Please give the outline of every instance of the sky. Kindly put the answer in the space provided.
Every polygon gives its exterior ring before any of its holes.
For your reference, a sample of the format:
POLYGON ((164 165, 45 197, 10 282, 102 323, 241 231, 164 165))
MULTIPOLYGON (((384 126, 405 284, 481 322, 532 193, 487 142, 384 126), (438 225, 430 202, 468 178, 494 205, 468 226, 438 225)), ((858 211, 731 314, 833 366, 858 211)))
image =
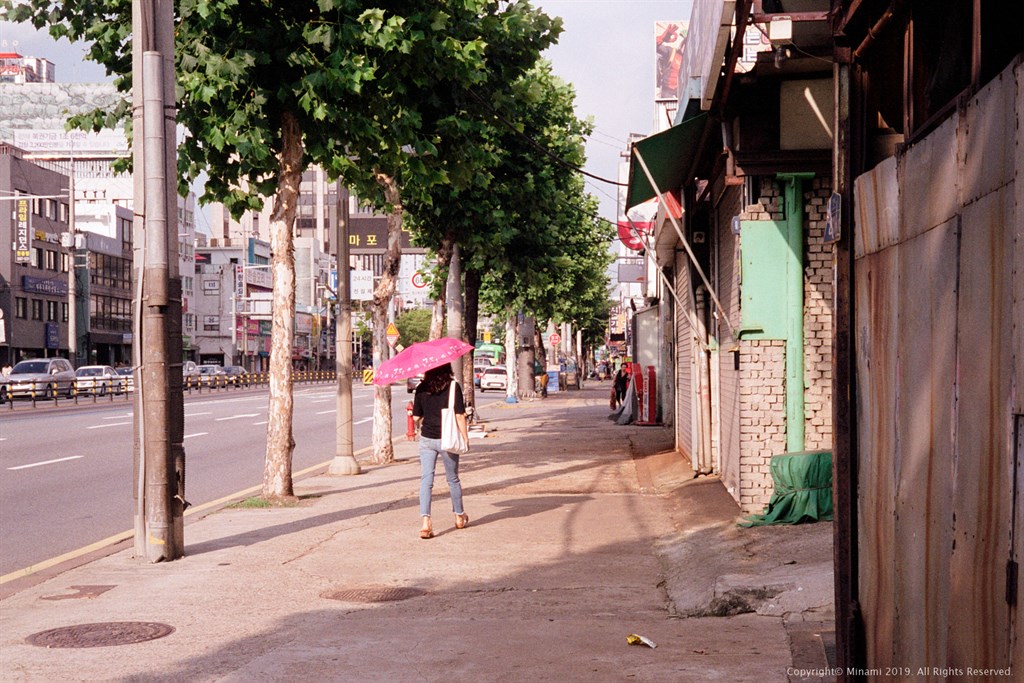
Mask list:
MULTIPOLYGON (((576 116, 592 118, 596 129, 587 144, 587 172, 615 181, 630 133, 650 134, 654 126, 655 64, 655 21, 689 21, 693 0, 535 0, 535 4, 548 14, 563 18, 563 32, 558 44, 545 53, 557 75, 576 87, 576 116)), ((587 190, 600 200, 600 215, 609 220, 616 221, 616 187, 587 178, 587 190)))
MULTIPOLYGON (((557 44, 543 55, 552 62, 555 74, 575 86, 577 116, 592 118, 595 129, 587 145, 587 172, 614 181, 618 176, 618 167, 630 133, 650 134, 653 130, 655 69, 654 23, 660 20, 688 21, 693 0, 534 0, 534 4, 550 15, 562 17, 564 30, 557 44)), ((0 23, 0 52, 14 51, 26 56, 44 57, 55 63, 58 82, 92 82, 109 80, 101 66, 84 59, 85 46, 63 40, 56 42, 43 32, 37 32, 28 24, 0 23)), ((608 220, 616 221, 616 186, 587 178, 587 188, 600 202, 600 214, 608 220)))

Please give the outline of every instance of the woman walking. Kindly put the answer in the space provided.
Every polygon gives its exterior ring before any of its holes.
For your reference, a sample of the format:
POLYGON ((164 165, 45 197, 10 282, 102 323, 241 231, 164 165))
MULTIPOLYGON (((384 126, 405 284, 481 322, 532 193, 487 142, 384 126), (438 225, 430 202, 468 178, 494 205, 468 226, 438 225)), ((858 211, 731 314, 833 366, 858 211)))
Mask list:
MULTIPOLYGON (((421 464, 420 513, 423 520, 419 538, 428 539, 433 537, 431 518, 431 499, 437 456, 442 458, 450 493, 456 528, 461 529, 468 525, 469 519, 463 508, 462 490, 458 472, 460 456, 441 449, 442 426, 441 410, 448 407, 450 385, 454 380, 451 364, 445 364, 425 372, 423 380, 416 390, 413 407, 413 413, 416 429, 420 434, 419 451, 421 464)), ((454 409, 459 430, 468 443, 468 431, 463 394, 459 384, 455 383, 454 409)))

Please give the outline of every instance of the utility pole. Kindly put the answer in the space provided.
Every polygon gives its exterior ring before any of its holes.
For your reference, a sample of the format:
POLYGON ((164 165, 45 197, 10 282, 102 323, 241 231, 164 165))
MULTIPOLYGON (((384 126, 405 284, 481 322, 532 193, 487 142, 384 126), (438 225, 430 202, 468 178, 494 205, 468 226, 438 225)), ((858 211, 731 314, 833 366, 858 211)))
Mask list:
POLYGON ((136 504, 135 545, 136 556, 154 562, 178 559, 184 555, 183 512, 186 505, 184 498, 183 397, 181 389, 181 282, 177 263, 176 190, 173 0, 132 0, 133 55, 134 197, 134 231, 136 292, 133 343, 133 363, 136 369, 135 441, 136 504))
POLYGON ((77 233, 75 225, 75 180, 73 140, 69 174, 68 236, 67 244, 68 252, 68 346, 69 360, 76 368, 78 365, 77 308, 77 285, 76 275, 78 247, 77 242, 77 233))
POLYGON ((328 470, 330 475, 355 475, 362 471, 354 456, 353 444, 352 389, 351 301, 348 232, 348 193, 339 179, 337 195, 339 205, 336 213, 338 226, 337 245, 337 287, 336 294, 338 313, 335 318, 335 364, 337 377, 336 422, 336 451, 328 470))

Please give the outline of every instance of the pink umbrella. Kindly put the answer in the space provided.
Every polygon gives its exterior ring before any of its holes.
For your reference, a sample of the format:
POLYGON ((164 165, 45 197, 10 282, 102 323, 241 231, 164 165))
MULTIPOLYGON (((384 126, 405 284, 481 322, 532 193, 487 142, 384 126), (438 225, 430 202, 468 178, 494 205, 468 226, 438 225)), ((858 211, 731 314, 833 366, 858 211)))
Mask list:
POLYGON ((417 343, 411 345, 392 358, 385 361, 376 369, 373 383, 377 385, 385 385, 409 378, 445 364, 473 350, 473 346, 460 340, 446 337, 417 343))

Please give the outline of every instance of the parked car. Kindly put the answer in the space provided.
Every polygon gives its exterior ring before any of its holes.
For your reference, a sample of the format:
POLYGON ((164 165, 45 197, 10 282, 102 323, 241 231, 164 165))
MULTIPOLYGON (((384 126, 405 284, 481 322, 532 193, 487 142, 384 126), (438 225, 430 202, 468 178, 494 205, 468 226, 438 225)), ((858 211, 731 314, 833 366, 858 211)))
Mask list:
POLYGON ((60 393, 72 398, 75 387, 75 372, 70 362, 63 358, 56 357, 52 358, 31 359, 18 362, 13 368, 4 385, 5 398, 34 397, 53 399, 60 393))
POLYGON ((116 373, 122 378, 124 391, 129 392, 134 392, 134 373, 133 368, 129 366, 124 366, 126 367, 117 368, 116 373))
POLYGON ((110 393, 120 394, 125 391, 126 382, 117 372, 114 368, 108 365, 90 365, 78 368, 75 373, 76 378, 75 387, 77 393, 81 394, 85 393, 99 395, 110 393))
POLYGON ((212 364, 204 364, 198 366, 199 378, 200 382, 207 385, 218 384, 222 382, 221 376, 225 374, 223 366, 212 364))
POLYGON ((230 365, 223 368, 223 374, 228 383, 236 385, 247 385, 249 382, 248 372, 244 367, 235 365, 230 365))
POLYGON ((420 374, 413 377, 407 378, 407 393, 413 393, 422 381, 424 375, 420 374))
POLYGON ((484 371, 480 380, 480 390, 482 393, 490 389, 497 390, 507 390, 507 375, 505 366, 500 365, 488 367, 484 371))
POLYGON ((199 366, 193 361, 188 361, 184 361, 182 366, 183 378, 187 384, 190 379, 193 384, 197 382, 199 375, 199 366))

